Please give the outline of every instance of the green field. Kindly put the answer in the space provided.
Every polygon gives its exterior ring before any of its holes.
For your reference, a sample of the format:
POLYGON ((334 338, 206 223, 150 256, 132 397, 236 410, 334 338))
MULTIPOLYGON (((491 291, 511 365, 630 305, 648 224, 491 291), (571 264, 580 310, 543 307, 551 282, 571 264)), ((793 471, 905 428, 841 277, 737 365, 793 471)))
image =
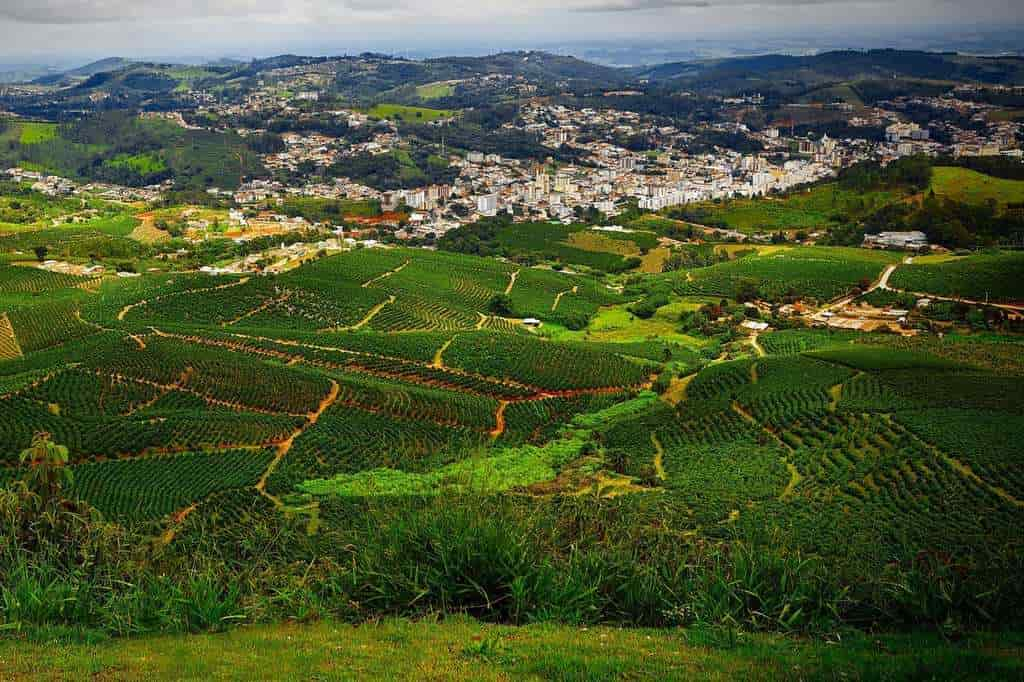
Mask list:
POLYGON ((771 249, 749 256, 702 268, 662 276, 681 294, 734 298, 744 284, 753 285, 763 298, 777 300, 788 295, 824 301, 833 299, 847 293, 865 282, 873 282, 880 276, 886 265, 900 261, 897 254, 849 248, 823 247, 793 247, 779 250, 771 249))
POLYGON ((74 179, 86 180, 93 179, 138 186, 142 185, 167 169, 185 186, 201 187, 216 186, 228 188, 237 187, 245 176, 262 174, 263 170, 258 155, 251 151, 236 134, 202 130, 185 130, 168 121, 140 118, 119 112, 110 112, 70 124, 13 123, 0 133, 0 162, 39 170, 74 179))
POLYGON ((455 87, 449 83, 441 82, 417 86, 416 91, 417 96, 424 100, 437 99, 452 96, 455 91, 455 87))
POLYGON ((1022 675, 1020 636, 982 636, 951 646, 934 636, 843 636, 842 641, 820 642, 751 634, 732 642, 725 633, 694 630, 667 631, 533 626, 519 628, 503 627, 457 618, 438 623, 392 620, 360 627, 334 622, 249 628, 219 635, 165 637, 54 647, 43 643, 19 641, 0 644, 0 673, 9 678, 31 680, 102 678, 163 680, 200 679, 237 680, 287 680, 341 677, 356 680, 392 679, 499 680, 511 679, 592 680, 633 679, 687 680, 779 680, 791 678, 796 669, 802 679, 902 679, 929 675, 950 680, 1002 680, 1022 675))
POLYGON ((52 123, 26 122, 17 124, 16 128, 20 131, 19 142, 24 145, 32 145, 50 141, 57 138, 57 125, 52 123))
POLYGON ((412 122, 429 122, 452 117, 456 115, 457 111, 403 105, 382 103, 374 106, 364 112, 371 118, 397 120, 412 122))
POLYGON ((1024 254, 1012 252, 990 254, 985 253, 951 259, 936 263, 926 262, 901 265, 891 277, 890 285, 898 289, 940 296, 998 302, 1024 302, 1024 254))
POLYGON ((592 230, 581 224, 564 225, 559 223, 543 222, 513 223, 496 219, 462 227, 446 234, 439 242, 439 247, 450 251, 500 255, 529 263, 544 261, 563 266, 580 266, 610 272, 619 272, 632 268, 629 258, 637 258, 633 262, 638 267, 641 249, 654 249, 657 245, 657 238, 652 231, 612 232, 592 230))
POLYGON ((931 187, 937 196, 971 204, 983 204, 993 200, 999 205, 1024 202, 1024 181, 998 178, 968 169, 955 167, 935 167, 931 187))
MULTIPOLYGON (((844 248, 784 246, 713 265, 659 275, 600 276, 439 250, 363 247, 313 260, 280 275, 212 277, 195 271, 100 279, 59 275, 24 266, 0 266, 0 481, 8 483, 33 470, 18 459, 40 431, 69 449, 64 495, 91 504, 103 517, 87 529, 86 556, 29 552, 21 511, 0 517, 0 588, 0 627, 35 641, 52 636, 73 640, 218 630, 291 621, 359 622, 465 614, 496 623, 654 627, 663 639, 693 630, 727 638, 734 677, 741 646, 788 648, 807 671, 862 673, 871 663, 902 671, 909 661, 869 658, 858 633, 925 628, 964 637, 983 628, 1017 629, 1024 609, 1017 578, 1023 563, 1017 530, 1024 519, 1024 469, 1011 434, 1023 428, 1021 341, 1012 335, 900 337, 797 328, 761 334, 759 344, 737 332, 748 311, 730 300, 753 283, 762 299, 830 300, 873 279, 903 255, 844 248), (819 640, 838 632, 852 648, 825 661, 819 640), (682 326, 700 310, 708 324, 682 326), (523 326, 524 317, 538 317, 540 329, 523 326)), ((503 634, 479 648, 511 674, 529 670, 522 638, 503 634)), ((576 233, 547 225, 502 236, 542 253, 576 233)), ((1000 254, 897 269, 964 267, 1019 281, 1000 254)), ((686 674, 644 657, 606 663, 614 673, 686 674)), ((550 662, 546 673, 590 678, 595 662, 550 662)), ((96 661, 142 644, 131 640, 81 651, 96 661)), ((972 674, 1006 673, 996 662, 969 656, 972 674)), ((127 222, 93 229, 113 242, 130 227, 127 222)), ((934 655, 947 673, 952 650, 935 646, 934 655)), ((18 510, 19 499, 0 491, 0 508, 18 510)), ((205 657, 193 664, 199 676, 217 662, 205 657)), ((140 674, 164 674, 151 657, 140 674)))
POLYGON ((167 167, 162 158, 155 154, 142 154, 128 155, 122 154, 106 162, 113 167, 123 167, 132 169, 143 175, 147 175, 165 170, 167 167))
POLYGON ((691 222, 727 227, 748 234, 762 232, 793 231, 823 229, 841 222, 839 217, 854 218, 862 217, 895 200, 898 196, 889 192, 860 193, 842 189, 835 183, 819 185, 807 191, 796 192, 783 197, 770 197, 754 199, 728 199, 718 203, 707 202, 687 206, 687 213, 692 214, 691 222))

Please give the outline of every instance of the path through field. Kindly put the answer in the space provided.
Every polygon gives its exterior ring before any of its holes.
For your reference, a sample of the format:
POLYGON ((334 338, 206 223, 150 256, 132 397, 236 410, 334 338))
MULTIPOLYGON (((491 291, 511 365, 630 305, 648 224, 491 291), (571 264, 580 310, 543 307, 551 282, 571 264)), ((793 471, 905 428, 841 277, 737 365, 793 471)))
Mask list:
POLYGON ((513 288, 517 280, 520 270, 513 271, 510 276, 510 280, 504 292, 505 295, 510 295, 513 288))
POLYGON ((191 289, 158 296, 148 300, 144 299, 124 306, 117 314, 117 321, 123 321, 128 313, 133 309, 173 297, 194 294, 199 294, 211 291, 220 290, 243 285, 249 281, 248 276, 225 284, 199 289, 191 289))
POLYGON ((756 331, 750 337, 750 343, 756 353, 758 357, 765 357, 766 353, 760 344, 758 339, 759 335, 756 331))
POLYGON ((571 289, 558 293, 552 305, 551 310, 553 312, 555 312, 563 296, 570 293, 574 294, 578 293, 578 286, 571 287, 571 289))
POLYGON ((451 345, 457 337, 453 335, 435 352, 431 366, 437 369, 444 369, 443 354, 451 345))
POLYGON ((490 433, 492 440, 495 440, 505 433, 506 426, 505 413, 507 407, 511 402, 507 400, 502 400, 498 402, 498 407, 495 414, 495 427, 490 433))
POLYGON ((0 360, 7 360, 19 358, 23 356, 22 351, 18 342, 13 328, 6 314, 0 314, 0 360))
MULTIPOLYGON (((731 408, 747 422, 758 427, 776 441, 782 447, 785 452, 792 452, 793 448, 787 443, 770 427, 760 422, 737 401, 733 401, 731 408)), ((780 461, 786 468, 790 475, 788 483, 780 494, 779 499, 784 501, 791 497, 795 489, 803 478, 796 466, 789 459, 785 454, 780 457, 780 461)))
POLYGON ((361 329, 367 325, 371 321, 387 306, 394 303, 396 299, 395 295, 390 295, 388 299, 370 309, 363 319, 356 324, 348 328, 342 328, 341 331, 353 330, 354 331, 361 329))
POLYGON ((170 240, 172 236, 167 232, 159 228, 155 225, 155 214, 151 211, 136 215, 140 222, 129 235, 130 238, 145 244, 152 244, 170 240))
POLYGON ((663 463, 664 453, 664 449, 662 444, 655 433, 651 432, 651 441, 655 449, 655 454, 653 464, 657 477, 663 481, 667 478, 663 463))
POLYGON ((258 492, 269 500, 278 508, 282 508, 284 504, 280 499, 266 492, 266 484, 270 476, 291 449, 295 440, 307 430, 316 424, 320 417, 337 399, 340 392, 340 385, 332 378, 330 392, 321 402, 316 410, 308 414, 305 423, 299 427, 286 439, 278 445, 276 454, 266 470, 257 483, 255 487, 258 492))
POLYGON ((362 288, 367 288, 377 282, 390 277, 400 272, 410 264, 412 260, 406 260, 406 261, 394 269, 386 272, 367 281, 362 284, 362 288))

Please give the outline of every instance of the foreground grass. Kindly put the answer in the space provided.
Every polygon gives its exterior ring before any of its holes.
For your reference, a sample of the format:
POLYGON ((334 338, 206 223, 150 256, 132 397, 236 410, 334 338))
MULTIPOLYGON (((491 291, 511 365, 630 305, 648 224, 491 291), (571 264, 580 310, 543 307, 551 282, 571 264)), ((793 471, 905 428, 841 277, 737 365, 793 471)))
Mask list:
POLYGON ((704 680, 847 679, 851 680, 918 679, 1020 679, 1024 673, 1024 637, 1018 635, 980 636, 960 644, 949 644, 932 635, 870 636, 859 634, 829 642, 800 640, 778 636, 734 634, 691 630, 660 631, 545 626, 513 627, 488 625, 461 618, 440 623, 395 621, 360 626, 326 623, 239 628, 224 634, 160 637, 65 645, 39 641, 8 641, 0 643, 0 678, 5 679, 201 680, 396 679, 500 680, 505 679, 599 680, 627 679, 704 680))

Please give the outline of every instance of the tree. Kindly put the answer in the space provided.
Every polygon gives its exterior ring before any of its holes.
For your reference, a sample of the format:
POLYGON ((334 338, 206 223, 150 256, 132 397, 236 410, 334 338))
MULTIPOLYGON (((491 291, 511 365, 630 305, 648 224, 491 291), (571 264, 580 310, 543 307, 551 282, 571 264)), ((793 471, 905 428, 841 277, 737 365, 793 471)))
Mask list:
POLYGON ((33 248, 36 257, 39 262, 43 262, 45 260, 48 253, 48 248, 44 245, 40 245, 33 248))
POLYGON ((73 473, 67 466, 70 450, 65 446, 51 442, 49 433, 41 432, 34 435, 31 446, 20 453, 19 460, 22 465, 28 465, 28 472, 23 482, 28 490, 38 496, 44 504, 60 502, 64 488, 73 484, 73 473))
POLYGON ((758 282, 752 279, 743 279, 739 284, 735 298, 739 303, 752 302, 760 297, 758 282))
POLYGON ((488 304, 488 310, 493 314, 499 316, 509 317, 513 315, 512 299, 506 294, 501 293, 493 295, 488 304))

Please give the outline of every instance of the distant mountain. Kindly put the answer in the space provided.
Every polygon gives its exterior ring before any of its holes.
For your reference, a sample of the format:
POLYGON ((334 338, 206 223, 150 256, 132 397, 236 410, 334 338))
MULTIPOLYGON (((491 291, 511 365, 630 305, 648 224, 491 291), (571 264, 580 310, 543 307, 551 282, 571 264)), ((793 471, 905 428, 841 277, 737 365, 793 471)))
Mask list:
POLYGON ((524 77, 530 79, 603 81, 615 83, 625 80, 631 75, 625 70, 591 63, 574 57, 551 54, 546 52, 532 51, 528 52, 507 52, 484 57, 450 57, 426 60, 424 64, 438 68, 449 68, 465 71, 473 75, 502 74, 524 77))
POLYGON ((87 64, 61 73, 49 75, 35 79, 32 83, 42 85, 51 85, 66 84, 101 73, 112 72, 128 67, 132 62, 124 58, 118 57, 110 57, 87 64))
MULTIPOLYGON (((418 60, 373 53, 335 57, 285 54, 241 63, 230 60, 202 65, 138 62, 115 56, 33 81, 61 87, 58 99, 48 92, 15 103, 12 109, 27 115, 60 117, 65 111, 92 110, 98 100, 119 107, 147 106, 158 100, 162 106, 173 106, 176 94, 196 89, 237 96, 252 90, 274 70, 311 66, 325 78, 323 89, 350 102, 387 101, 414 104, 423 102, 416 86, 493 75, 521 78, 538 87, 538 94, 551 95, 566 91, 585 94, 626 87, 658 96, 688 91, 706 95, 763 94, 769 103, 844 101, 856 105, 907 93, 930 94, 943 91, 952 83, 1024 84, 1024 57, 981 57, 947 53, 885 49, 862 51, 834 51, 811 56, 769 55, 675 62, 651 66, 623 68, 596 64, 573 57, 541 51, 506 52, 482 57, 446 57, 418 60)), ((443 105, 453 108, 474 108, 494 101, 494 91, 486 88, 450 93, 443 105)))
POLYGON ((833 51, 811 56, 767 55, 761 56, 674 63, 631 69, 632 76, 657 82, 674 81, 696 90, 727 92, 766 90, 784 91, 788 89, 816 87, 830 83, 890 79, 922 79, 940 81, 970 81, 994 84, 1024 84, 1024 57, 978 57, 947 53, 883 49, 864 51, 833 51))

